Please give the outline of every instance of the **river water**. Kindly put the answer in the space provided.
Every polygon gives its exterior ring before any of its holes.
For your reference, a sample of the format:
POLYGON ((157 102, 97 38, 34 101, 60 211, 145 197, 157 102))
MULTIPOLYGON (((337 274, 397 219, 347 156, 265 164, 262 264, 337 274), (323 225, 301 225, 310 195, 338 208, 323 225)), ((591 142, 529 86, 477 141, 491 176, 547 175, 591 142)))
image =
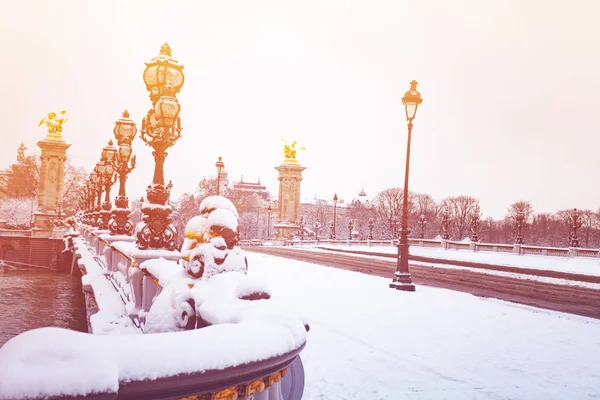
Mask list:
POLYGON ((68 274, 49 271, 16 271, 12 270, 4 271, 0 267, 0 347, 11 338, 25 331, 37 328, 51 326, 87 332, 84 298, 80 278, 74 277, 68 274))

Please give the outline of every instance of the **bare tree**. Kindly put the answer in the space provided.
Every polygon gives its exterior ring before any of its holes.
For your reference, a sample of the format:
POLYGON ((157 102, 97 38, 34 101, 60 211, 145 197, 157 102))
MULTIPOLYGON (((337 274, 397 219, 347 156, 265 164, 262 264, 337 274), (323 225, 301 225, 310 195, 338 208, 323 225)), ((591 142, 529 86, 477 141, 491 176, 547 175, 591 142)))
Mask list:
POLYGON ((479 206, 479 201, 471 196, 462 195, 462 196, 448 198, 443 201, 444 206, 447 206, 450 212, 452 222, 452 226, 456 234, 457 240, 462 240, 469 231, 470 223, 472 214, 474 213, 479 206))

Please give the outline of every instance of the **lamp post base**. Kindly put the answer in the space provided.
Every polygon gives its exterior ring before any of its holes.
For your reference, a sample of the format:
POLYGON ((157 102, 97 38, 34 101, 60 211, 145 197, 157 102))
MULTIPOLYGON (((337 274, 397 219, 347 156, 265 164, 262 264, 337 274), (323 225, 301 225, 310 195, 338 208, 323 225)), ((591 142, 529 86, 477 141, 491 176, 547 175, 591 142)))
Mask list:
POLYGON ((389 287, 398 290, 415 292, 416 288, 411 279, 410 274, 396 272, 394 275, 393 282, 389 284, 389 287))

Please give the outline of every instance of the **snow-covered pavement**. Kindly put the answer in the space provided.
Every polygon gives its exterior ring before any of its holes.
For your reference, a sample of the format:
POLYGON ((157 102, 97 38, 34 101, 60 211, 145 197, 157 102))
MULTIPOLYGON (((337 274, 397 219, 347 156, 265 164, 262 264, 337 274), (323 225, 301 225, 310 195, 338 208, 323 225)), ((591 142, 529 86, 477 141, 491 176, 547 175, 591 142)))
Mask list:
MULTIPOLYGON (((572 257, 574 258, 534 255, 520 255, 508 253, 483 251, 476 252, 469 250, 446 250, 442 248, 438 248, 414 246, 410 246, 410 255, 443 259, 475 262, 509 266, 583 274, 600 276, 600 258, 572 257)), ((330 245, 323 244, 321 247, 336 249, 365 251, 379 253, 393 254, 397 253, 397 248, 392 246, 352 246, 330 245)))
POLYGON ((264 279, 271 287, 273 295, 305 315, 311 326, 307 347, 302 354, 306 375, 305 399, 600 399, 600 321, 493 300, 441 289, 418 287, 414 294, 390 290, 387 279, 249 252, 249 274, 264 279))

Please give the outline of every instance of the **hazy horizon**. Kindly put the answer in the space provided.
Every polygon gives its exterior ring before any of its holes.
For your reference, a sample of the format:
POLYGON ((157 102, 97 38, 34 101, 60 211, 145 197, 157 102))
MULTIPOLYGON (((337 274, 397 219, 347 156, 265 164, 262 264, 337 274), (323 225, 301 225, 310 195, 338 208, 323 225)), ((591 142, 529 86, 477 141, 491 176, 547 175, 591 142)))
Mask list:
MULTIPOLYGON (((295 140, 308 149, 297 156, 305 167, 301 198, 332 198, 335 192, 348 203, 364 187, 370 199, 383 189, 403 186, 406 140, 406 126, 401 98, 414 78, 424 99, 414 122, 409 190, 442 198, 467 194, 480 200, 483 217, 502 218, 511 202, 531 200, 535 212, 550 212, 573 207, 596 210, 600 207, 600 190, 595 190, 600 124, 594 113, 600 106, 600 55, 596 52, 600 30, 596 20, 600 5, 590 0, 556 4, 539 1, 430 1, 426 2, 384 1, 370 3, 336 0, 283 4, 275 1, 171 2, 81 2, 68 0, 58 3, 39 1, 6 2, 0 20, 0 48, 5 60, 0 66, 5 89, 2 101, 3 125, 0 169, 14 162, 20 142, 39 154, 36 142, 46 136, 38 121, 49 112, 68 109, 70 119, 64 127, 64 139, 73 145, 67 151, 73 162, 91 171, 123 110, 128 109, 137 126, 151 105, 142 78, 144 63, 158 54, 162 42, 169 42, 175 58, 185 66, 185 84, 179 96, 184 136, 167 153, 165 179, 174 181, 173 197, 193 191, 202 176, 215 175, 214 162, 222 155, 230 180, 256 181, 258 176, 274 196, 278 191, 276 166, 283 160, 281 138, 295 140)), ((153 152, 138 137, 133 146, 139 164, 128 178, 128 197, 141 198, 152 178, 153 152)))

